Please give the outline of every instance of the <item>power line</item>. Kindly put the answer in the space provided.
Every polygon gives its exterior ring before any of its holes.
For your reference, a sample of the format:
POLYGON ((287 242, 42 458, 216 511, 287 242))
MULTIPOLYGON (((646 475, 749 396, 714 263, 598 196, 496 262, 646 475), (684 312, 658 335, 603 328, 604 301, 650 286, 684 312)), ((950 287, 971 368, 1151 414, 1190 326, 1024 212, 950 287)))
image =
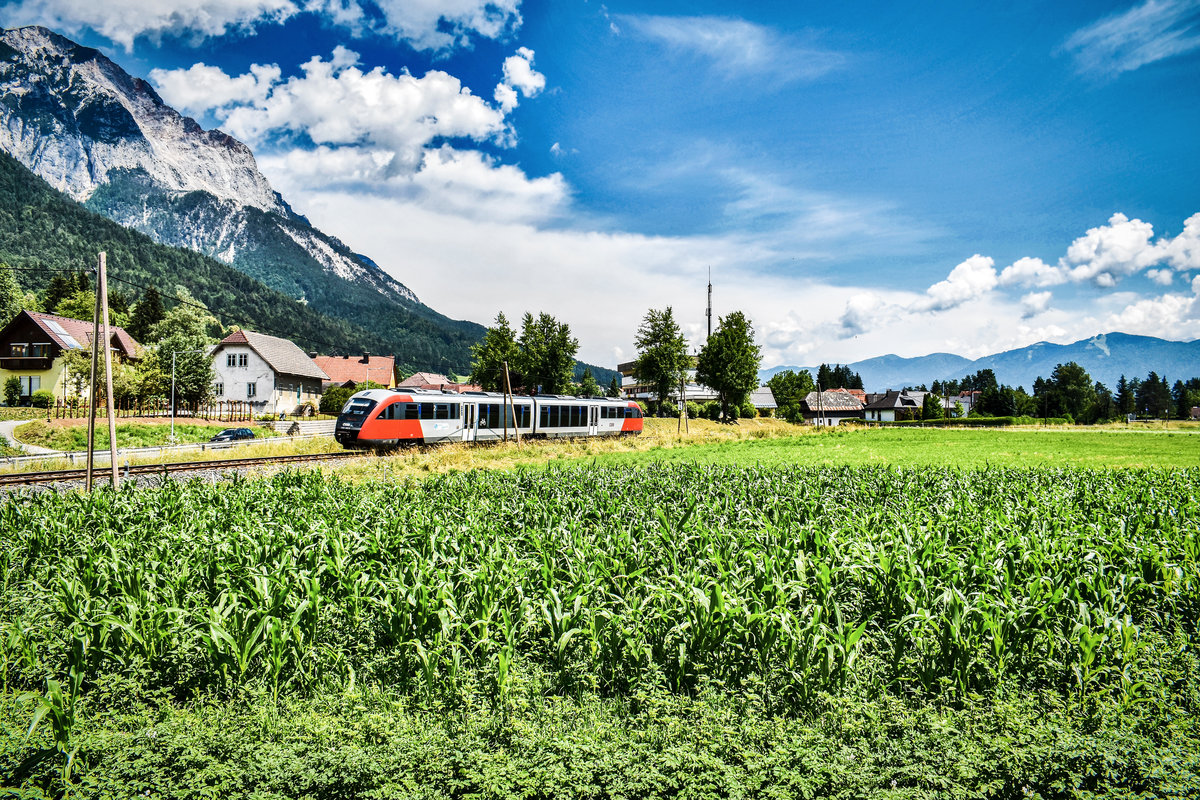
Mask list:
MULTIPOLYGON (((256 332, 263 332, 290 340, 298 340, 330 350, 334 354, 346 348, 311 336, 299 335, 261 326, 256 326, 256 332)), ((95 273, 96 269, 92 267, 71 268, 61 267, 35 266, 37 267, 7 267, 13 271, 30 272, 77 273, 82 272, 95 273)), ((164 299, 201 310, 215 317, 211 309, 201 303, 189 301, 176 296, 164 297, 164 299)), ((110 274, 108 277, 110 281, 115 281, 145 291, 150 288, 159 291, 157 287, 152 287, 110 274)))

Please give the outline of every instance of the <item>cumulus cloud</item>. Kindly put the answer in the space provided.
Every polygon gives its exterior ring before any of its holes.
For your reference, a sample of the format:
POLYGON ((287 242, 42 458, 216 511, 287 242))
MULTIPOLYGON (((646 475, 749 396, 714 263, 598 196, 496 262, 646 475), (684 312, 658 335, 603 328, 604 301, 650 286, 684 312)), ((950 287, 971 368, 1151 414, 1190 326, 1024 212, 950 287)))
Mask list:
POLYGON ((865 292, 851 296, 846 303, 844 310, 838 321, 842 335, 847 337, 860 335, 878 325, 887 305, 876 293, 865 292))
POLYGON ((1160 242, 1157 247, 1160 257, 1177 270, 1200 269, 1200 212, 1188 218, 1185 222, 1183 231, 1177 236, 1171 239, 1160 242))
POLYGON ((1101 330, 1117 330, 1129 333, 1165 337, 1173 339, 1200 336, 1200 320, 1195 313, 1200 299, 1195 295, 1167 294, 1156 298, 1141 299, 1129 305, 1122 310, 1107 317, 1101 330))
POLYGON ((996 287, 998 279, 992 258, 975 254, 970 258, 956 266, 945 279, 929 287, 924 298, 914 304, 914 310, 944 311, 955 307, 986 294, 996 287))
POLYGON ((9 24, 40 24, 73 34, 88 27, 131 51, 134 40, 140 36, 180 35, 202 38, 240 31, 246 33, 261 25, 277 24, 299 13, 313 13, 356 34, 366 29, 401 40, 420 50, 443 51, 469 44, 473 35, 497 40, 521 27, 520 0, 324 0, 192 0, 184 4, 158 0, 20 0, 8 10, 9 24))
POLYGON ((1025 319, 1031 318, 1044 312, 1048 309, 1050 300, 1052 295, 1050 291, 1028 293, 1021 298, 1022 318, 1025 319))
POLYGON ((734 18, 710 16, 680 17, 644 15, 622 15, 620 19, 624 27, 634 34, 663 44, 673 51, 698 55, 710 61, 717 70, 731 76, 767 73, 784 80, 812 80, 839 68, 847 61, 846 56, 838 52, 808 46, 771 28, 734 18))
POLYGON ((1076 239, 1068 249, 1062 265, 1069 268, 1071 279, 1078 282, 1090 281, 1101 287, 1113 287, 1120 278, 1128 276, 1159 262, 1162 257, 1161 251, 1151 243, 1153 228, 1150 224, 1137 219, 1131 220, 1123 214, 1117 212, 1109 220, 1107 225, 1089 229, 1084 236, 1076 239))
POLYGON ((545 76, 533 69, 534 50, 521 46, 516 54, 507 58, 503 64, 503 81, 495 87, 494 98, 505 112, 510 111, 518 105, 518 93, 527 98, 536 96, 545 86, 545 76))
POLYGON ((149 73, 149 79, 157 88, 161 96, 173 107, 185 113, 200 115, 209 111, 246 103, 265 103, 268 95, 273 87, 281 79, 281 69, 275 65, 252 65, 249 72, 233 78, 217 67, 198 63, 187 69, 170 70, 154 69, 149 73))
POLYGON ((383 21, 376 27, 379 31, 405 41, 417 49, 440 51, 470 44, 471 37, 476 35, 491 39, 500 39, 518 29, 523 21, 519 11, 521 0, 374 0, 373 4, 379 11, 383 21))
POLYGON ((1048 265, 1039 258, 1029 257, 1024 257, 1004 269, 999 276, 999 285, 1003 287, 1016 286, 1041 288, 1059 285, 1069 280, 1069 274, 1067 270, 1058 266, 1048 265))
POLYGON ((1146 272, 1147 277, 1156 284, 1164 286, 1168 286, 1172 284, 1174 279, 1174 274, 1172 270, 1164 268, 1165 269, 1151 269, 1146 272))
POLYGON ((315 56, 302 66, 302 74, 280 82, 278 68, 255 65, 246 76, 229 77, 217 68, 200 65, 185 70, 156 70, 151 77, 169 102, 178 102, 196 111, 206 104, 229 132, 254 144, 281 134, 308 140, 314 145, 351 146, 390 150, 392 167, 414 169, 420 164, 425 147, 439 138, 462 138, 503 143, 510 134, 505 121, 505 110, 490 105, 450 74, 435 69, 418 78, 406 72, 394 75, 379 67, 365 71, 358 66, 358 54, 339 46, 328 61, 315 56), (190 80, 198 75, 204 79, 198 85, 190 80))
POLYGON ((1122 13, 1104 18, 1073 33, 1062 47, 1074 56, 1077 70, 1081 73, 1105 77, 1115 76, 1154 62, 1189 52, 1200 47, 1200 17, 1197 0, 1148 0, 1122 13))

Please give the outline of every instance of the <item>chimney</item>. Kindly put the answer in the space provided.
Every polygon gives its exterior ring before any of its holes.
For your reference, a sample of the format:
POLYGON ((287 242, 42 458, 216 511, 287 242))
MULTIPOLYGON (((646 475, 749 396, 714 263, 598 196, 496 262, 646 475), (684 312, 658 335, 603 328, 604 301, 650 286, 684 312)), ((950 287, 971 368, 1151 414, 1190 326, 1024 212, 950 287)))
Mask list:
POLYGON ((317 351, 310 351, 307 355, 311 358, 309 359, 314 359, 319 356, 317 351))
POLYGON ((362 356, 361 363, 369 363, 370 356, 370 352, 364 352, 362 356))
POLYGON ((343 355, 343 359, 347 359, 349 358, 348 354, 344 354, 346 355, 343 355))

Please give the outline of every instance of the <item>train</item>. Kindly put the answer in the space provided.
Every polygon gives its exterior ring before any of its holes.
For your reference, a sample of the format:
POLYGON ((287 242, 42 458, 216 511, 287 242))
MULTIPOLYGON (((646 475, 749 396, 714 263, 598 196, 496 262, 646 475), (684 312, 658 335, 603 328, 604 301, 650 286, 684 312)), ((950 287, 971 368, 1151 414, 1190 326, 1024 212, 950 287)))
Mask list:
POLYGON ((351 396, 340 412, 335 427, 335 439, 346 448, 389 449, 405 445, 495 441, 519 432, 522 437, 537 438, 598 437, 639 435, 643 429, 643 411, 634 401, 609 398, 588 398, 560 395, 514 396, 509 404, 502 393, 476 391, 458 392, 421 390, 371 389, 358 392, 351 396))

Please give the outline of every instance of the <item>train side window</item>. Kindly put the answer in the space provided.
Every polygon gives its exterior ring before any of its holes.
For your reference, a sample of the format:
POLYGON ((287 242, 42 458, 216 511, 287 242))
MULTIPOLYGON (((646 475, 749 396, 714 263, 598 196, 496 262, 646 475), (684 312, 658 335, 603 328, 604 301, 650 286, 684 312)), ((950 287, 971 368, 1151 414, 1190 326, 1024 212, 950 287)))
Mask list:
POLYGON ((434 419, 449 419, 448 404, 436 404, 434 407, 434 419))
POLYGON ((449 419, 456 419, 460 418, 460 411, 459 404, 455 403, 448 406, 449 412, 449 419))

